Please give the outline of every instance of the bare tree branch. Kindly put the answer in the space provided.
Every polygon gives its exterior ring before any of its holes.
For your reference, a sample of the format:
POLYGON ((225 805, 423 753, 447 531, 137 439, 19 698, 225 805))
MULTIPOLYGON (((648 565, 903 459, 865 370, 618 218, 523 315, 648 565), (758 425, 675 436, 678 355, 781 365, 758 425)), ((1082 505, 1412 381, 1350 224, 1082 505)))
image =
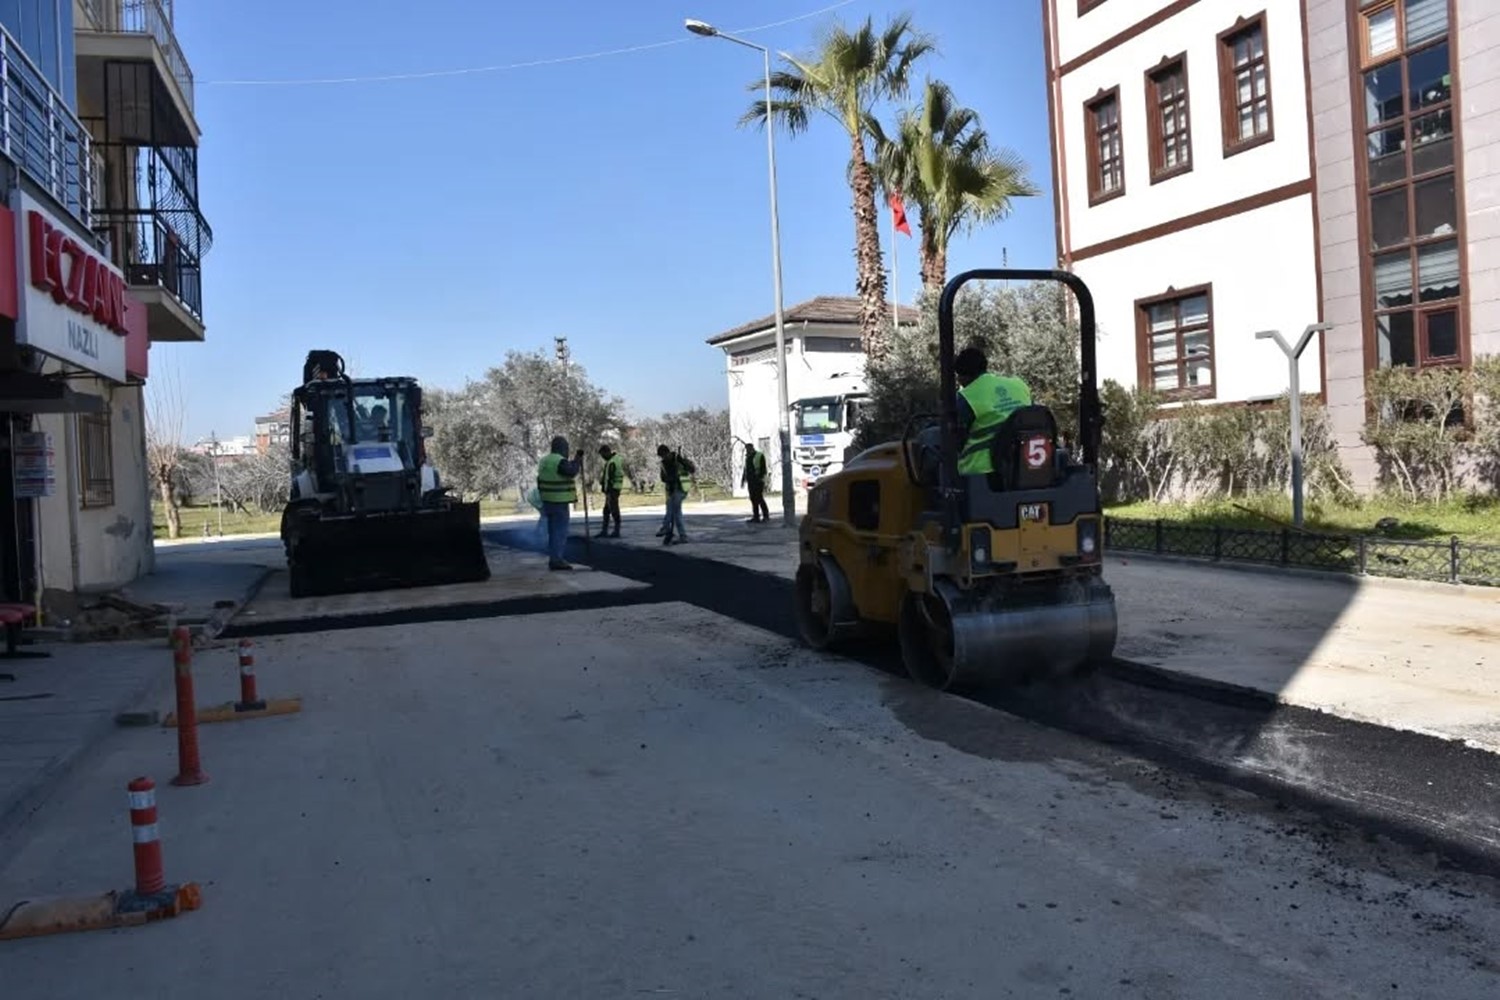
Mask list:
POLYGON ((148 382, 145 395, 147 455, 151 476, 157 487, 167 520, 169 538, 179 538, 181 533, 178 496, 174 486, 181 460, 183 433, 186 411, 179 374, 175 366, 158 366, 158 370, 148 382))

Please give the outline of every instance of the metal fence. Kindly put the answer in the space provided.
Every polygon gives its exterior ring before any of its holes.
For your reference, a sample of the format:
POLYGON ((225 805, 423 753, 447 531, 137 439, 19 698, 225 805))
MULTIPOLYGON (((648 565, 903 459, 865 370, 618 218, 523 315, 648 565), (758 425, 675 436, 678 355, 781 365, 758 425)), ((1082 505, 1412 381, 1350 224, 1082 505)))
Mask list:
POLYGON ((1309 532, 1290 528, 1263 530, 1189 524, 1160 520, 1136 520, 1105 516, 1105 549, 1142 552, 1229 562, 1239 562, 1371 576, 1500 587, 1500 546, 1465 542, 1456 537, 1439 540, 1394 539, 1361 533, 1339 534, 1309 532))

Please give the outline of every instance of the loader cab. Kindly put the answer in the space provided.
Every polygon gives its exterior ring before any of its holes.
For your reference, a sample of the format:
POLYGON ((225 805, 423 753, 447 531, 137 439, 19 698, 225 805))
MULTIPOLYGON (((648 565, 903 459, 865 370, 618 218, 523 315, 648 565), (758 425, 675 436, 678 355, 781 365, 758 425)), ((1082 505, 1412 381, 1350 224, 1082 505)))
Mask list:
POLYGON ((340 476, 417 470, 426 462, 420 430, 420 388, 413 380, 404 378, 353 381, 346 378, 314 379, 294 392, 292 411, 292 457, 295 470, 311 472, 320 493, 329 492, 340 476))

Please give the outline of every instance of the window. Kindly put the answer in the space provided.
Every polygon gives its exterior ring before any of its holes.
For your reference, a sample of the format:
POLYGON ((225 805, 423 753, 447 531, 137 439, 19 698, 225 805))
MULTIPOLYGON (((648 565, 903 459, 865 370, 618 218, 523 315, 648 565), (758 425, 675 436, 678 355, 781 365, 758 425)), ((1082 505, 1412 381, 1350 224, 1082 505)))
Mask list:
POLYGON ((1266 19, 1263 13, 1247 20, 1243 19, 1219 36, 1221 110, 1224 138, 1224 152, 1226 157, 1272 141, 1274 134, 1266 35, 1266 19))
POLYGON ((1147 105, 1152 184, 1191 170, 1191 148, 1188 105, 1188 84, 1186 54, 1164 62, 1146 74, 1147 105))
POLYGON ((78 414, 77 427, 79 447, 79 476, 82 485, 81 504, 83 508, 109 507, 114 503, 112 463, 112 439, 110 416, 106 414, 78 414))
POLYGON ((880 484, 878 480, 860 480, 850 484, 848 496, 849 512, 849 522, 854 531, 873 532, 879 530, 880 520, 880 484))
POLYGON ((1450 43, 1447 0, 1363 0, 1361 7, 1361 85, 1366 152, 1361 197, 1367 240, 1365 257, 1373 298, 1368 313, 1373 319, 1377 363, 1382 366, 1453 364, 1464 355, 1460 317, 1462 226, 1458 206, 1450 43))
POLYGON ((1138 357, 1140 382, 1170 400, 1213 398, 1214 394, 1214 370, 1211 285, 1180 292, 1169 290, 1167 294, 1137 303, 1139 350, 1138 357))
POLYGON ((1094 205, 1123 194, 1125 190, 1120 112, 1119 88, 1115 87, 1098 95, 1085 106, 1089 143, 1087 148, 1088 158, 1090 204, 1094 205))
POLYGON ((803 339, 803 350, 808 353, 858 353, 863 349, 859 337, 808 336, 803 339))

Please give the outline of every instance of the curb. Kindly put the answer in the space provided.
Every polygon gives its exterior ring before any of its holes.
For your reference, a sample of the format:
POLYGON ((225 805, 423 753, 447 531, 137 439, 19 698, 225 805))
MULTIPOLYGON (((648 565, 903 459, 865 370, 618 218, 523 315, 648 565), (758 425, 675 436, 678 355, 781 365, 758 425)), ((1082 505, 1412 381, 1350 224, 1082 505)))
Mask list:
POLYGON ((1118 679, 1142 686, 1185 695, 1231 707, 1266 709, 1284 708, 1317 713, 1346 722, 1407 734, 1494 755, 1500 759, 1500 746, 1486 743, 1428 728, 1393 724, 1375 717, 1341 711, 1327 706, 1307 704, 1286 697, 1278 692, 1268 692, 1258 688, 1116 657, 1103 670, 1118 679))
POLYGON ((217 638, 245 606, 252 602, 278 568, 271 566, 259 566, 260 572, 252 582, 244 588, 240 596, 228 607, 217 610, 198 630, 198 636, 205 641, 211 641, 217 638))
POLYGON ((1332 570, 1232 561, 1118 548, 1111 548, 1105 554, 1106 560, 1113 558, 1127 562, 1135 560, 1219 571, 1228 571, 1285 578, 1289 577, 1335 584, 1353 589, 1372 586, 1440 593, 1500 601, 1500 588, 1459 583, 1375 575, 1359 575, 1332 570))
POLYGON ((150 712, 152 705, 159 704, 174 683, 170 670, 164 669, 159 674, 150 676, 130 690, 117 704, 114 712, 100 712, 99 717, 74 744, 47 764, 8 801, 0 805, 0 844, 21 831, 29 819, 47 803, 55 792, 84 764, 95 757, 111 734, 121 727, 119 717, 130 712, 150 712))

